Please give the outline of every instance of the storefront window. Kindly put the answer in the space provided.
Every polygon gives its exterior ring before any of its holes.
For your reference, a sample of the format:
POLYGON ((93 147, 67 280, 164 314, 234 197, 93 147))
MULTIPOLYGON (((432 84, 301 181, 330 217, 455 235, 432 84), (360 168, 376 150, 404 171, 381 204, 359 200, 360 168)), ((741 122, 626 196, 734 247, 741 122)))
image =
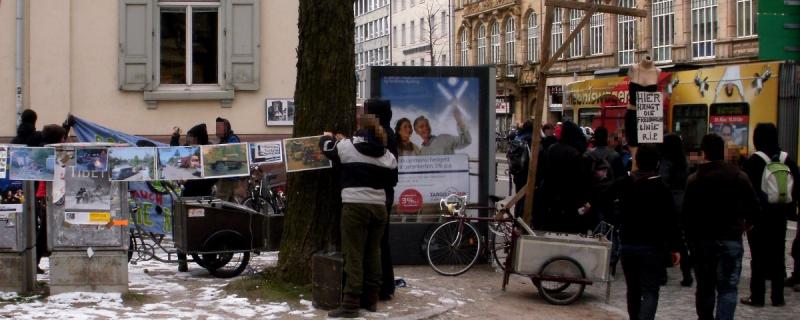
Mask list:
POLYGON ((673 126, 672 131, 680 136, 684 143, 684 148, 688 151, 699 151, 702 138, 708 131, 708 109, 706 105, 702 104, 688 104, 686 105, 675 105, 673 109, 673 126))

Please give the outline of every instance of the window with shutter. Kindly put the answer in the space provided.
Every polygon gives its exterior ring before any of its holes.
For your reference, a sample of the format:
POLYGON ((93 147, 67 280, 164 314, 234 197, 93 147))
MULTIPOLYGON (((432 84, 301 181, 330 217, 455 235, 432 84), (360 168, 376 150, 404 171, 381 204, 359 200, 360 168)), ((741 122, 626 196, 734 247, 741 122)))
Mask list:
POLYGON ((258 90, 260 81, 260 2, 256 0, 197 0, 180 2, 152 0, 121 0, 119 6, 120 21, 119 36, 119 89, 130 91, 144 91, 144 98, 149 104, 161 100, 220 100, 224 106, 230 105, 235 90, 258 90))

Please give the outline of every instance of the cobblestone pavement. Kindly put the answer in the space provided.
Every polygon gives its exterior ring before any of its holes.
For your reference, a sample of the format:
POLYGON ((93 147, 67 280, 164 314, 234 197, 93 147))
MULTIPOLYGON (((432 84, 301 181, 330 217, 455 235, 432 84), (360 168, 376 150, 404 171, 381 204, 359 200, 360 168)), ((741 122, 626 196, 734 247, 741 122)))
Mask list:
MULTIPOLYGON (((529 279, 518 276, 513 276, 507 292, 500 291, 502 274, 485 265, 475 267, 465 274, 455 277, 439 276, 426 266, 398 267, 396 272, 398 276, 414 280, 409 283, 423 283, 428 286, 444 288, 458 301, 458 305, 433 319, 466 319, 470 318, 509 319, 627 319, 624 280, 620 272, 612 285, 610 304, 605 304, 605 284, 597 284, 587 287, 583 297, 571 306, 554 306, 547 303, 541 298, 529 279)), ((696 319, 694 304, 694 288, 685 288, 678 285, 681 278, 679 268, 671 268, 669 272, 669 283, 661 289, 657 319, 696 319)), ((795 292, 790 288, 785 288, 786 306, 757 308, 738 304, 736 312, 736 319, 800 319, 800 292, 795 292)), ((749 250, 745 250, 743 269, 739 286, 739 298, 749 296, 750 260, 749 250)), ((787 269, 792 261, 788 254, 795 232, 796 224, 790 221, 790 228, 787 232, 787 269)), ((398 289, 398 294, 403 294, 404 289, 398 289)))

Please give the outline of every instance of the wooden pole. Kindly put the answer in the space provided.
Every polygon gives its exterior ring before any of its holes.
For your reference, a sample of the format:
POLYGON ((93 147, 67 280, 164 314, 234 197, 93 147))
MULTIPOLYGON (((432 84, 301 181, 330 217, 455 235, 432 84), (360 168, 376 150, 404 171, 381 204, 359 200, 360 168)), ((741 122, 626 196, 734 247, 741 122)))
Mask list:
MULTIPOLYGON (((540 68, 537 73, 536 94, 533 106, 532 118, 535 118, 533 122, 533 129, 531 137, 531 155, 530 157, 525 199, 523 214, 523 219, 526 223, 530 223, 533 206, 537 166, 538 164, 538 151, 540 143, 540 134, 542 126, 542 121, 544 93, 546 88, 546 70, 540 68)), ((546 65, 550 56, 550 46, 552 27, 554 16, 554 7, 548 7, 545 11, 545 18, 542 36, 542 43, 540 55, 541 58, 540 65, 546 65)))

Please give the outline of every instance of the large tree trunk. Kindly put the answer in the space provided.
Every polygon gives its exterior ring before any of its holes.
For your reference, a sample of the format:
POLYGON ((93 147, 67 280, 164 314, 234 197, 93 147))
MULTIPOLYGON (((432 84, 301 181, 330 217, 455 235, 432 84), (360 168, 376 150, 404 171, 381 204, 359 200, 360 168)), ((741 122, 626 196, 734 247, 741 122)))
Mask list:
MULTIPOLYGON (((299 39, 296 84, 294 100, 296 109, 293 136, 298 137, 319 135, 326 131, 340 132, 348 134, 353 131, 355 123, 355 81, 353 0, 299 0, 299 39)), ((339 216, 341 201, 335 170, 328 169, 293 173, 289 173, 288 186, 289 207, 286 216, 278 264, 278 275, 284 280, 299 284, 307 284, 311 281, 310 255, 320 250, 331 248, 339 241, 339 216)))

